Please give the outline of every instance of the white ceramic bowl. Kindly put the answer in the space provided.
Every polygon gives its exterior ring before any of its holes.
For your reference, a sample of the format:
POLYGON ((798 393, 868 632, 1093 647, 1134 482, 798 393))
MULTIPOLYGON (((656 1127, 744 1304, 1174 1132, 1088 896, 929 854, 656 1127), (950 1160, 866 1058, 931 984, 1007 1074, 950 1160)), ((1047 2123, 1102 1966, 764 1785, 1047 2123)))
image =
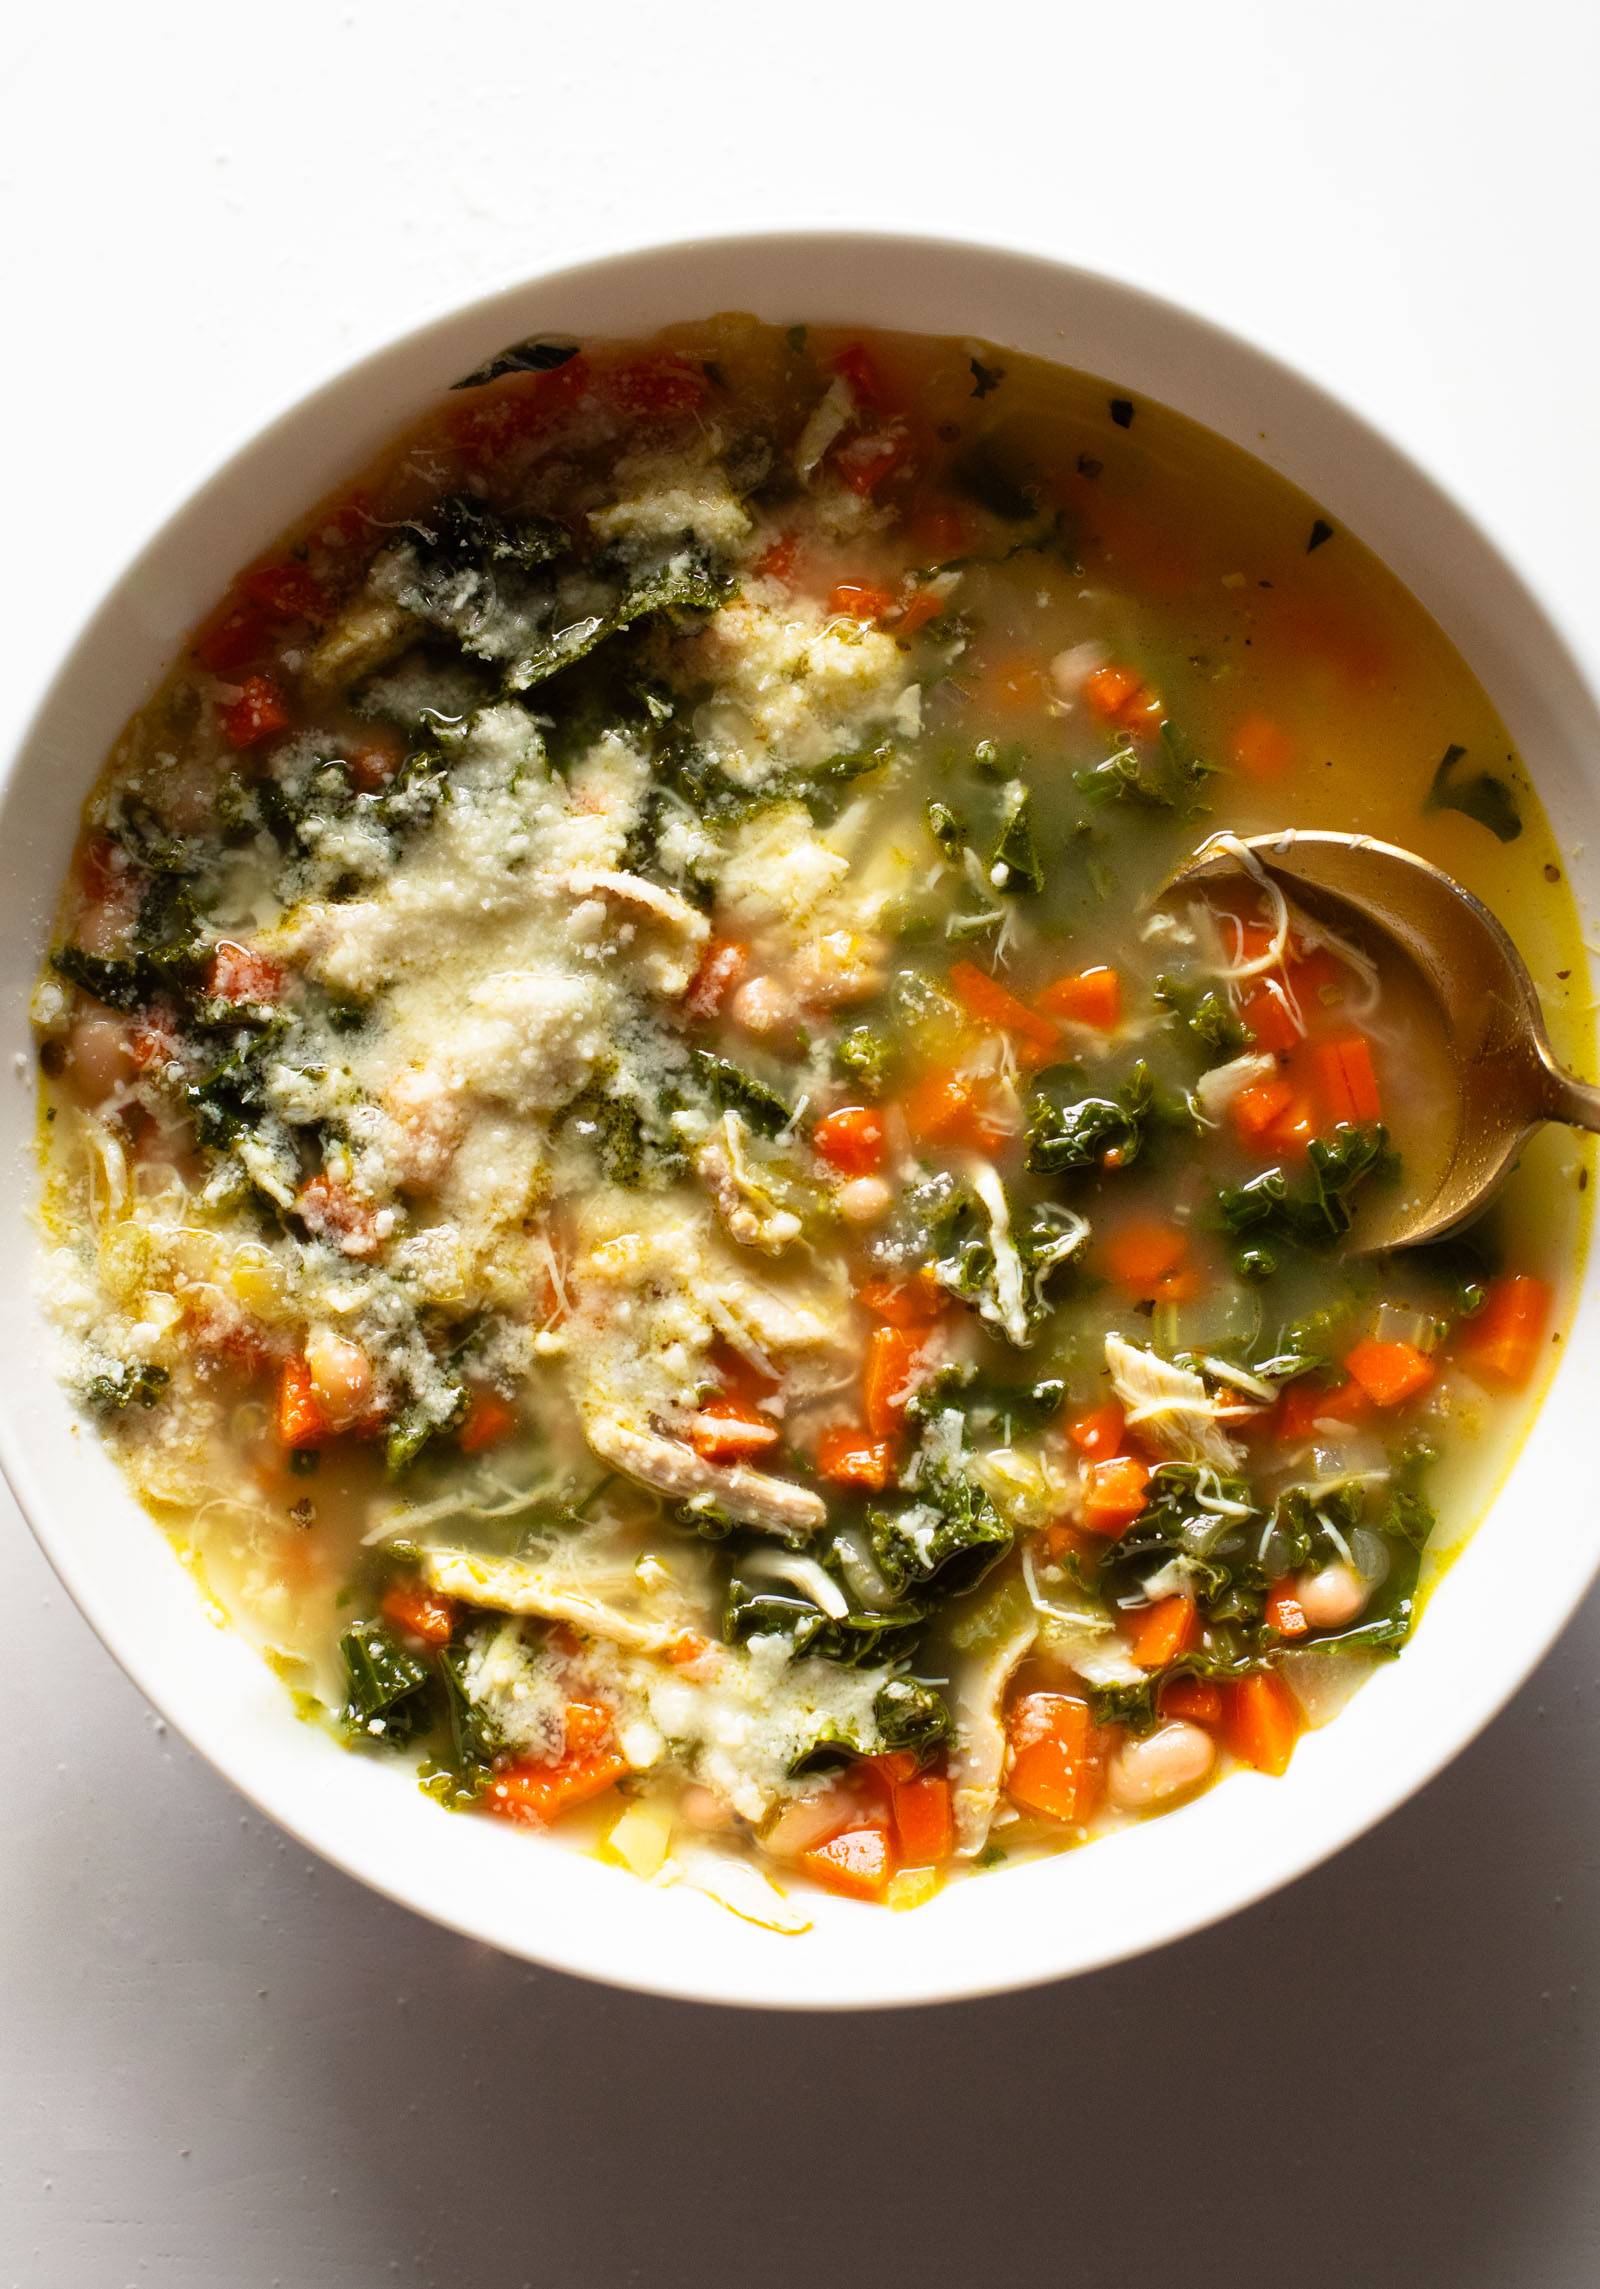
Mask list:
POLYGON ((1600 1558, 1588 1505, 1571 1500, 1570 1460, 1593 1428, 1591 1391, 1600 1361, 1600 1298, 1590 1277, 1563 1365, 1505 1491, 1432 1602, 1416 1641, 1331 1727, 1305 1739, 1285 1780, 1237 1776, 1191 1806, 1082 1852, 953 1886, 911 1916, 819 1897, 812 1931, 788 1938, 738 1920, 697 1892, 645 1888, 619 1870, 491 1821, 448 1817, 421 1796, 407 1768, 350 1756, 293 1717, 283 1688, 238 1639, 208 1622, 191 1582, 51 1378, 48 1332, 31 1294, 33 1064, 25 1010, 85 792, 110 741, 235 569, 487 354, 539 330, 626 335, 721 311, 976 336, 1092 371, 1179 409, 1272 463, 1378 552, 1432 610, 1483 681, 1538 779, 1586 906, 1600 889, 1600 710, 1550 618, 1490 542, 1416 466, 1306 380, 1193 316, 1098 276, 997 250, 904 238, 810 234, 671 247, 624 255, 520 285, 427 326, 342 374, 245 446, 177 512, 105 598, 50 688, 0 789, 0 953, 7 1066, 0 1144, 12 1175, 0 1204, 0 1462, 46 1553, 91 1624, 156 1707, 263 1811, 347 1872, 442 1923, 543 1964, 674 1996, 792 2008, 909 2003, 996 1991, 1091 1969, 1186 1934, 1288 1882, 1369 1827, 1448 1762, 1524 1680, 1574 1610, 1600 1558))

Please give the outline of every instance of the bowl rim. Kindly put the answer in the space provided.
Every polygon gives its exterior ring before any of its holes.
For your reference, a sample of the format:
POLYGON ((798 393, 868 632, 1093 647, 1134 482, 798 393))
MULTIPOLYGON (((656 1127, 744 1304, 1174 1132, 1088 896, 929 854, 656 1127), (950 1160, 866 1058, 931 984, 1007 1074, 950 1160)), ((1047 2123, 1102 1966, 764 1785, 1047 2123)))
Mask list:
MULTIPOLYGON (((88 1623, 134 1684, 219 1774, 297 1841, 379 1893, 448 1928, 532 1962, 639 1992, 720 2004, 802 2009, 883 2007, 965 2000, 1084 1974, 1181 1939, 1255 1903, 1317 1866, 1386 1818, 1471 1743, 1533 1672, 1567 1624, 1600 1567, 1600 1538, 1585 1563, 1568 1564, 1559 1589, 1494 1673, 1492 1686, 1419 1752, 1400 1761, 1314 1834, 1170 1910, 1083 1948, 1064 1945, 1014 1963, 955 1961, 881 1991, 864 1991, 847 1978, 819 1990, 795 1992, 784 1977, 719 1985, 703 1971, 686 1978, 651 1954, 621 1960, 603 1932, 597 1945, 570 1930, 555 1944, 539 1929, 506 1928, 482 1901, 464 1906, 423 1894, 417 1880, 384 1872, 363 1859, 364 1840, 308 1813, 256 1774, 242 1771, 223 1724, 202 1724, 139 1641, 106 1606, 86 1547, 75 1546, 70 1522, 35 1470, 26 1423, 0 1387, 0 1468, 39 1546, 88 1623)), ((755 307, 754 270, 826 252, 882 263, 899 255, 1034 273, 1041 287, 1115 301, 1182 341, 1215 347, 1225 359, 1264 374, 1275 393, 1359 439, 1368 457, 1400 473, 1419 507, 1432 511, 1448 533, 1477 545, 1487 567, 1536 618, 1547 641, 1561 652, 1587 708, 1596 707, 1593 666, 1568 633, 1562 611, 1468 507, 1367 414, 1249 337, 1138 283, 1013 245, 906 231, 827 228, 767 230, 608 246, 502 282, 464 303, 448 301, 353 359, 341 360, 246 433, 193 483, 77 621, 60 657, 40 679, 0 763, 0 815, 8 814, 27 758, 48 718, 77 679, 104 618, 208 501, 225 492, 264 449, 280 444, 316 413, 451 332, 480 333, 484 341, 516 339, 514 312, 530 300, 622 281, 695 260, 752 265, 750 307, 755 307)), ((1549 1387, 1506 1475, 1515 1475, 1549 1410, 1549 1387)), ((1006 1889, 1019 1895, 1030 1869, 1008 1871, 1006 1889)), ((1131 1838, 1183 1819, 1180 1812, 1127 1833, 1131 1838)), ((957 333, 980 328, 929 322, 921 331, 957 333)), ((1282 469, 1274 454, 1235 440, 1270 466, 1282 469)), ((1174 404, 1182 393, 1156 389, 1144 394, 1174 404)), ((837 323, 894 324, 848 313, 837 323)), ((418 402, 436 401, 441 385, 432 381, 418 402)), ((1212 428, 1185 400, 1178 410, 1212 428)), ((161 673, 171 655, 151 646, 161 673)), ((697 304, 684 308, 688 318, 712 313, 697 304)), ((1377 551, 1404 580, 1391 551, 1377 551)), ((1472 667, 1474 654, 1453 635, 1472 667)), ((129 1509, 150 1516, 128 1495, 129 1509)))

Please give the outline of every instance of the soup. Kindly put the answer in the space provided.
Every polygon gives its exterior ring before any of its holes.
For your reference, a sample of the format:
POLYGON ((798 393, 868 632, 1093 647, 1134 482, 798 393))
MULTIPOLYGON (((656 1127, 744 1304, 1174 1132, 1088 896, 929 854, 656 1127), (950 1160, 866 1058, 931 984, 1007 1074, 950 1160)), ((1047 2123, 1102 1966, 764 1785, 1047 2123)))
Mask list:
POLYGON ((1581 1147, 1545 1136, 1470 1239, 1383 1257, 1352 1253, 1365 1201, 1430 1192, 1454 1145, 1455 1099, 1435 1012, 1399 959, 1286 904, 1240 838, 1286 826, 1359 828, 1435 857, 1502 914, 1530 960, 1568 1053, 1587 1038, 1579 929, 1547 823, 1484 693, 1412 597, 1279 477, 1166 409, 987 346, 720 320, 639 344, 524 343, 466 380, 376 466, 241 576, 115 749, 91 799, 38 992, 47 1280, 68 1385, 219 1606, 282 1672, 303 1713, 364 1754, 408 1759, 441 1808, 568 1830, 648 1879, 694 1881, 781 1925, 791 1886, 914 1907, 952 1874, 1078 1843, 1181 1804, 1235 1769, 1276 1774, 1375 1663, 1402 1651, 1431 1580, 1512 1454, 1551 1358, 1583 1236, 1581 1147), (1211 834, 1237 865, 1205 898, 1166 879, 1211 834))

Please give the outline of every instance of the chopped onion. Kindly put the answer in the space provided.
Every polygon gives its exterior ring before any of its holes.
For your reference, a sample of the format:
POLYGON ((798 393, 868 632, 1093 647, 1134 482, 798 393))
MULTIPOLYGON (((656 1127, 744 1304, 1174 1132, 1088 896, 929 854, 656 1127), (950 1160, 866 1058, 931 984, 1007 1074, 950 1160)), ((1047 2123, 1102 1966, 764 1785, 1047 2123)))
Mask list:
POLYGON ((1308 1726, 1314 1729, 1328 1723, 1344 1707, 1377 1665, 1375 1655, 1310 1648, 1286 1653, 1280 1663, 1282 1675, 1304 1711, 1308 1726))
POLYGON ((1382 1538, 1368 1529, 1358 1527, 1350 1534, 1350 1555, 1352 1564, 1365 1583, 1374 1588, 1381 1584, 1390 1570, 1391 1559, 1389 1550, 1382 1538))
POLYGON ((1432 1316, 1420 1310, 1386 1301, 1378 1310, 1374 1324, 1375 1340, 1386 1343, 1404 1343, 1424 1353, 1432 1353, 1439 1339, 1439 1325, 1432 1316))
POLYGON ((787 1936, 811 1930, 813 1920, 792 1905, 777 1887, 766 1879, 751 1862, 735 1859, 708 1846, 690 1844, 682 1848, 661 1872, 664 1881, 672 1869, 678 1879, 706 1895, 742 1919, 787 1936))

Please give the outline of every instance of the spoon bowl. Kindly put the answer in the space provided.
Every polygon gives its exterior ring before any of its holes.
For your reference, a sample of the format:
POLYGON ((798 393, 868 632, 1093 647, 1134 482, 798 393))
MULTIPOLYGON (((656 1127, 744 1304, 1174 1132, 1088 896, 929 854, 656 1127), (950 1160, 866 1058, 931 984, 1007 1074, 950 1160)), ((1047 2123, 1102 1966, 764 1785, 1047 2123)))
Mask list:
POLYGON ((1242 878, 1269 879, 1311 917, 1336 929, 1352 927, 1405 956, 1420 975, 1440 1014, 1461 1098, 1454 1144, 1435 1189, 1424 1199, 1365 1200, 1350 1245, 1356 1254, 1440 1239, 1479 1215, 1512 1169, 1530 1133, 1549 1119, 1600 1132, 1600 1091, 1575 1079, 1557 1063, 1549 1046, 1541 1007, 1526 966, 1503 927, 1479 900, 1439 868, 1405 849, 1364 836, 1339 832, 1290 830, 1255 837, 1213 836, 1168 880, 1164 895, 1242 878))

